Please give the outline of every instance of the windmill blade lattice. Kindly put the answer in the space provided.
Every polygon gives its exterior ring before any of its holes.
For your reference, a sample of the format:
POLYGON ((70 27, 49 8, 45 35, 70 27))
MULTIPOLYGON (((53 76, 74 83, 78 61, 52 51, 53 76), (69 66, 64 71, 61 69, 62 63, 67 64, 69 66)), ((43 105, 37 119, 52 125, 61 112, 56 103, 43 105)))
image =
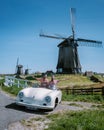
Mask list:
POLYGON ((65 40, 66 38, 60 36, 48 35, 44 34, 40 34, 41 37, 44 37, 57 39, 61 39, 65 40))
POLYGON ((70 12, 71 20, 71 25, 73 40, 75 37, 75 17, 76 9, 74 8, 70 8, 70 12))
POLYGON ((78 45, 83 46, 96 47, 102 47, 102 42, 100 41, 92 40, 79 38, 76 40, 78 41, 78 45))

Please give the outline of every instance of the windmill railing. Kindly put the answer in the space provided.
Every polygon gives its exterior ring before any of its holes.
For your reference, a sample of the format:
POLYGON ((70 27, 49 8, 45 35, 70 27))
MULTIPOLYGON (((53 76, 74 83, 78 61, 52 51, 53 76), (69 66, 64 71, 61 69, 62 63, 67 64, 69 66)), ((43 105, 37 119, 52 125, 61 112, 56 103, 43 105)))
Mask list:
POLYGON ((70 88, 72 89, 68 88, 62 88, 60 89, 68 95, 70 94, 75 95, 99 95, 99 94, 104 96, 104 86, 96 88, 93 87, 89 88, 70 88))

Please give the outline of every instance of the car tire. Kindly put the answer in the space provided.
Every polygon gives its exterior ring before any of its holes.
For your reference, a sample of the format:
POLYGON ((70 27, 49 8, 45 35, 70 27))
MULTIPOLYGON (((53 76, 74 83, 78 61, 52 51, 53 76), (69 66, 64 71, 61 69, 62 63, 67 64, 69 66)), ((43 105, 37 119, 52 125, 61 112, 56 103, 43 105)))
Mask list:
POLYGON ((58 104, 58 98, 55 99, 54 108, 56 108, 58 104))

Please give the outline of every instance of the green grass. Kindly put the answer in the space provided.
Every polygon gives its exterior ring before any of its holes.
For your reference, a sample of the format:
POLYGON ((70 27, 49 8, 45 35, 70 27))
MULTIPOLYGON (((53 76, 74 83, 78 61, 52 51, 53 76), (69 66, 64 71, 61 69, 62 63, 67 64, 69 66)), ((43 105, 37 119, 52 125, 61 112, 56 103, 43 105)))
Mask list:
POLYGON ((0 85, 2 85, 4 83, 4 79, 1 79, 0 81, 0 85))
POLYGON ((20 87, 19 88, 16 86, 9 87, 3 86, 2 85, 1 89, 6 92, 15 96, 16 96, 21 89, 22 89, 24 88, 20 87))
POLYGON ((48 128, 44 130, 104 130, 104 124, 103 126, 104 120, 104 110, 100 111, 98 110, 94 110, 96 111, 83 111, 75 112, 69 111, 71 112, 66 112, 58 114, 48 115, 47 118, 51 120, 51 123, 50 123, 48 128))
POLYGON ((62 94, 62 100, 65 101, 78 101, 89 102, 100 103, 104 103, 104 97, 101 95, 70 95, 72 94, 67 95, 64 91, 62 94))
POLYGON ((104 82, 104 77, 100 75, 95 75, 97 74, 93 75, 101 81, 104 82))

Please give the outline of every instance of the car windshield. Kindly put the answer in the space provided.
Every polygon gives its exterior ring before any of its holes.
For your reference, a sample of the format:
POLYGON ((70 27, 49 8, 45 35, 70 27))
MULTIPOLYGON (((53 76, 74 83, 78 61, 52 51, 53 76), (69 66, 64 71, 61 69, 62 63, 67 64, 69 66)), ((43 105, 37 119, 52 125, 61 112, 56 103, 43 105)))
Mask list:
MULTIPOLYGON (((57 89, 56 85, 48 85, 50 86, 46 87, 47 89, 56 90, 57 90, 57 89)), ((41 84, 37 83, 34 83, 32 87, 35 88, 45 88, 39 85, 41 84)))
POLYGON ((35 83, 31 86, 34 88, 38 88, 40 85, 37 83, 35 83))

